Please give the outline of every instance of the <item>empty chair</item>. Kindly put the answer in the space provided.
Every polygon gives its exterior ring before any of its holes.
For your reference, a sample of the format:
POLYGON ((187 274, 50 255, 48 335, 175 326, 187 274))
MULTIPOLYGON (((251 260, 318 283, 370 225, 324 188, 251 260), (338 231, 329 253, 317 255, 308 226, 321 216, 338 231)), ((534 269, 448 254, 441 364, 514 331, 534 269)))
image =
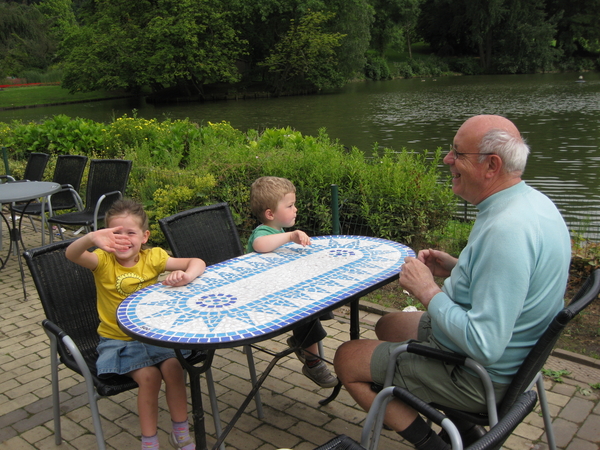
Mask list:
MULTIPOLYGON (((43 306, 46 318, 41 324, 50 339, 53 410, 55 438, 57 446, 61 441, 59 383, 58 360, 84 377, 92 416, 98 448, 105 449, 104 439, 97 402, 98 397, 115 395, 131 389, 137 388, 137 384, 128 376, 114 375, 108 378, 98 378, 96 370, 96 362, 98 355, 96 348, 100 338, 97 332, 99 321, 96 303, 96 289, 92 272, 67 259, 65 255, 66 248, 74 240, 66 240, 26 251, 24 255, 43 306)), ((205 353, 195 352, 187 360, 192 364, 204 361, 206 357, 205 353)), ((217 403, 212 398, 210 403, 217 403)), ((208 371, 207 377, 212 374, 208 371)))
POLYGON ((208 266, 239 256, 243 255, 244 251, 229 207, 226 202, 212 205, 194 208, 159 220, 159 224, 175 257, 197 257, 203 259, 208 266))
MULTIPOLYGON (((56 164, 52 181, 60 184, 62 188, 59 192, 49 196, 45 209, 52 218, 55 211, 78 208, 80 211, 84 205, 79 204, 80 200, 78 193, 86 164, 88 159, 86 156, 78 155, 58 155, 56 164)), ((41 203, 31 203, 27 205, 14 205, 12 209, 22 215, 41 215, 42 207, 41 203)))
POLYGON ((23 180, 32 181, 41 181, 43 177, 44 172, 49 159, 49 155, 44 153, 34 152, 30 153, 23 177, 23 180))
POLYGON ((98 220, 103 220, 106 212, 116 200, 122 198, 126 188, 130 171, 132 166, 132 161, 111 159, 103 160, 91 160, 87 185, 85 207, 80 211, 72 212, 59 215, 54 215, 49 218, 49 222, 54 224, 74 226, 83 226, 88 229, 98 230, 98 220))

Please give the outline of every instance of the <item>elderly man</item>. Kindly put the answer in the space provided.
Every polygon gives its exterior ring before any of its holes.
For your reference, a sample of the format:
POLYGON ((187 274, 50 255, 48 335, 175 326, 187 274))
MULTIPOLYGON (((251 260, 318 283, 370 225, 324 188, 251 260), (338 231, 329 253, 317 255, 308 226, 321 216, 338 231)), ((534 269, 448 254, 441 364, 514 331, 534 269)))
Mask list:
MULTIPOLYGON (((457 132, 451 149, 444 159, 452 174, 452 190, 459 196, 478 207, 478 215, 467 244, 458 259, 438 250, 421 250, 416 258, 406 258, 399 283, 423 304, 428 312, 398 312, 383 316, 376 326, 377 340, 357 340, 344 343, 337 351, 334 362, 336 373, 348 391, 361 407, 368 410, 375 396, 371 383, 383 384, 389 353, 401 342, 414 339, 434 348, 457 352, 484 364, 492 379, 497 397, 501 398, 516 371, 547 325, 562 307, 571 255, 568 230, 557 208, 547 197, 527 185, 521 178, 529 151, 513 122, 499 116, 481 115, 468 119, 457 132), (434 281, 434 276, 447 277, 441 289, 434 281)), ((479 379, 468 369, 431 360, 404 352, 397 362, 394 384, 406 388, 425 401, 473 412, 485 412, 485 396, 479 379)), ((448 445, 408 406, 395 399, 388 408, 384 422, 420 450, 444 449, 448 445)), ((469 432, 464 430, 467 441, 469 432)))

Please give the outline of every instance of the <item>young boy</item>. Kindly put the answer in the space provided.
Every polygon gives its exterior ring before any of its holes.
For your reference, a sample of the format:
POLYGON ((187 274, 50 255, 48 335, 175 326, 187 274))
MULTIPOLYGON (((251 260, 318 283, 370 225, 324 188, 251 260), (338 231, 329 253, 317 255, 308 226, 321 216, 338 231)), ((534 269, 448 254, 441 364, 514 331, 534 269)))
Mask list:
MULTIPOLYGON (((250 202, 251 210, 261 223, 251 234, 247 247, 247 252, 255 251, 261 253, 272 251, 288 242, 293 242, 303 246, 310 245, 310 238, 305 232, 298 230, 286 232, 282 229, 294 226, 297 213, 295 187, 289 180, 277 177, 261 177, 251 185, 250 202)), ((333 376, 324 362, 318 356, 318 342, 325 337, 326 333, 319 321, 318 319, 293 330, 293 336, 287 339, 289 347, 294 347, 298 343, 303 343, 304 349, 295 353, 303 364, 302 373, 321 387, 328 388, 336 386, 338 382, 337 378, 333 376)))

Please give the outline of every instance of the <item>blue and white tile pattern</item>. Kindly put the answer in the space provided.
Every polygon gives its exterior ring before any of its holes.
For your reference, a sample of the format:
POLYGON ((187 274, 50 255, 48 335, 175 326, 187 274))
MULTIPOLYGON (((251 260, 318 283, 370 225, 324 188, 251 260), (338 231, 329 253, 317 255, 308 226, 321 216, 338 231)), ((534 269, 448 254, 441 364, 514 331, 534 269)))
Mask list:
POLYGON ((319 311, 398 273, 406 256, 414 256, 414 252, 404 245, 382 239, 358 236, 323 236, 311 238, 312 245, 305 247, 295 244, 287 244, 274 252, 262 254, 252 253, 209 267, 203 275, 186 286, 174 288, 157 284, 141 290, 127 298, 118 309, 118 319, 121 325, 139 338, 172 342, 173 346, 201 344, 205 345, 234 344, 238 341, 270 333, 319 311))

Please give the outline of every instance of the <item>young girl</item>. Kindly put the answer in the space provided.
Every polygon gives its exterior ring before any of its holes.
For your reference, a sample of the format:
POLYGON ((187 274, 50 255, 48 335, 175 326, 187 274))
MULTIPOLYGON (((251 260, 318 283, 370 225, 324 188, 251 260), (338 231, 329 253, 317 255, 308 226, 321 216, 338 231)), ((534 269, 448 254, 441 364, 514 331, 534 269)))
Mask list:
POLYGON ((188 450, 194 450, 195 446, 190 438, 187 413, 187 396, 182 368, 173 350, 145 344, 131 339, 119 329, 116 319, 116 310, 121 301, 137 290, 156 282, 162 272, 171 271, 162 283, 171 286, 184 286, 205 271, 205 263, 199 258, 172 258, 161 248, 141 249, 150 236, 147 216, 141 205, 131 200, 120 200, 115 202, 105 217, 107 228, 89 233, 70 244, 66 252, 67 259, 93 271, 97 292, 97 301, 100 323, 98 330, 100 337, 97 366, 99 376, 114 374, 127 374, 139 384, 138 407, 142 436, 142 449, 158 449, 157 423, 158 419, 158 398, 161 382, 165 381, 167 402, 174 428, 168 439, 173 447, 188 450), (86 251, 93 246, 99 247, 93 252, 86 251))

